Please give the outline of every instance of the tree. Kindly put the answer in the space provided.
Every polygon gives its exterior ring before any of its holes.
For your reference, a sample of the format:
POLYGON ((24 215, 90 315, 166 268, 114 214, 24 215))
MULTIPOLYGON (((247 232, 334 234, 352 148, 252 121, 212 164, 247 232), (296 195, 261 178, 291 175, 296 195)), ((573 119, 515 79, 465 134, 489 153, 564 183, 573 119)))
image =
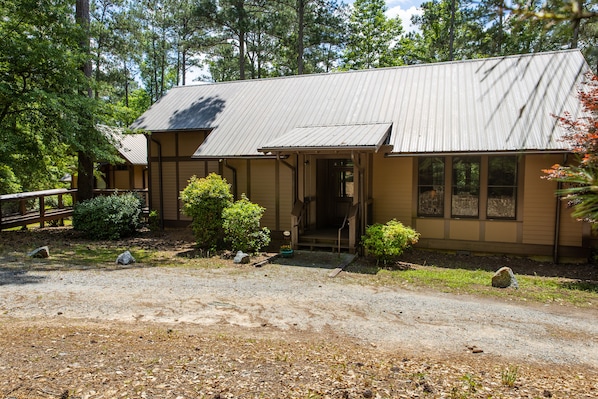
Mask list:
POLYGON ((0 158, 3 165, 3 175, 10 176, 12 189, 32 190, 56 187, 59 180, 67 172, 73 172, 76 164, 75 153, 84 151, 92 157, 106 159, 114 153, 114 148, 93 128, 96 115, 101 113, 99 103, 87 95, 90 82, 85 76, 81 68, 84 59, 88 59, 80 45, 83 32, 73 17, 73 3, 44 0, 0 1, 0 39, 2 43, 0 55, 0 158))
POLYGON ((576 119, 566 113, 558 118, 561 125, 567 129, 569 133, 565 136, 566 141, 570 144, 573 152, 576 156, 572 163, 565 165, 556 164, 550 169, 544 171, 548 178, 565 184, 566 186, 557 192, 574 208, 573 216, 591 223, 595 226, 598 225, 598 76, 590 75, 584 84, 584 88, 580 91, 578 96, 583 108, 584 115, 576 119))
POLYGON ((402 63, 398 53, 398 47, 401 41, 402 29, 400 18, 389 19, 385 15, 386 8, 384 0, 356 0, 349 21, 349 34, 344 56, 346 67, 350 69, 362 69, 398 65, 402 63))

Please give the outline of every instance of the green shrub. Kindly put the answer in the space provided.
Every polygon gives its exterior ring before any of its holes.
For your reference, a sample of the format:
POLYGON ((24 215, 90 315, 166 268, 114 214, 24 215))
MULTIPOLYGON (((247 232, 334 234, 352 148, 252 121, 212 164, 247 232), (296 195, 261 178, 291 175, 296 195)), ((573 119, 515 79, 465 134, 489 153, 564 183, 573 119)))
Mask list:
POLYGON ((405 250, 418 241, 420 234, 413 229, 405 226, 401 223, 393 219, 385 224, 375 224, 367 227, 365 234, 362 238, 362 243, 368 252, 370 254, 376 258, 377 262, 383 261, 385 263, 393 260, 402 254, 405 250))
POLYGON ((224 209, 222 213, 223 219, 223 227, 225 235, 225 241, 231 244, 234 251, 253 252, 257 252, 270 243, 270 232, 268 228, 260 228, 260 221, 263 215, 265 208, 253 203, 243 194, 241 199, 237 201, 229 207, 224 209))
POLYGON ((84 232, 87 237, 94 239, 116 239, 134 234, 141 224, 141 217, 142 201, 138 196, 132 193, 116 194, 108 196, 100 196, 80 203, 75 206, 73 212, 73 229, 84 232))
POLYGON ((197 245, 202 249, 213 250, 217 249, 221 245, 223 238, 223 226, 222 214, 223 210, 231 205, 233 197, 231 193, 229 184, 220 176, 214 173, 210 173, 206 178, 199 178, 192 176, 187 186, 181 193, 180 198, 183 202, 183 213, 192 218, 192 226, 197 245))

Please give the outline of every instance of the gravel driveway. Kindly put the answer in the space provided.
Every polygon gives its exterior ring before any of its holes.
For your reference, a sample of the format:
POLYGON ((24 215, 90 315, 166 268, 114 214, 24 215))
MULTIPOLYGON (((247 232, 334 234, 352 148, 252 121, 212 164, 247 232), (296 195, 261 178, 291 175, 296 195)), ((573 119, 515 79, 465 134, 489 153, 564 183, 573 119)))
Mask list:
POLYGON ((598 366, 598 324, 595 312, 554 306, 512 304, 501 301, 365 285, 342 273, 335 278, 328 277, 329 269, 268 264, 261 268, 229 269, 137 268, 111 270, 31 271, 24 273, 7 269, 0 273, 0 313, 5 316, 19 318, 63 318, 124 321, 142 321, 207 325, 229 325, 284 333, 291 330, 349 336, 380 347, 400 347, 419 352, 463 352, 474 346, 489 354, 515 360, 563 363, 598 366))

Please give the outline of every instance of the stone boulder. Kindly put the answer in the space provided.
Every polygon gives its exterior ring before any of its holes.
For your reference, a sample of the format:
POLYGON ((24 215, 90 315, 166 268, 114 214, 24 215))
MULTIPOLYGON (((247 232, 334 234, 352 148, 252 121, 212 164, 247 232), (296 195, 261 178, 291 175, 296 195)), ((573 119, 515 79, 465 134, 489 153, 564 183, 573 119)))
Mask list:
POLYGON ((512 270, 508 267, 502 267, 493 275, 492 280, 492 286, 499 288, 507 288, 509 287, 517 289, 518 287, 518 283, 516 278, 512 270))
POLYGON ((250 261, 250 257, 248 254, 241 252, 243 251, 238 251, 235 257, 234 258, 234 263, 237 264, 248 264, 250 261))
POLYGON ((27 254, 28 257, 39 258, 47 258, 50 256, 49 251, 49 247, 47 246, 42 246, 32 251, 27 254))
POLYGON ((131 253, 127 250, 119 255, 116 260, 116 264, 124 265, 128 265, 136 262, 135 258, 133 257, 131 253))

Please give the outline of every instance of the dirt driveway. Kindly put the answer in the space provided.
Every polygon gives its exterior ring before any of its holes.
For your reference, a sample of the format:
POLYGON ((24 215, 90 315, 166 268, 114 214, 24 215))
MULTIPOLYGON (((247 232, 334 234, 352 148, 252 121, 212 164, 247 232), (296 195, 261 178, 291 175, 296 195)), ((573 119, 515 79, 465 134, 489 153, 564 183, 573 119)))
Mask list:
POLYGON ((506 360, 591 366, 598 367, 598 314, 592 310, 579 310, 556 306, 528 305, 437 293, 428 293, 396 287, 380 287, 369 285, 357 276, 343 274, 331 279, 329 269, 271 264, 259 268, 243 267, 227 269, 144 268, 139 266, 112 270, 97 269, 81 270, 22 271, 6 269, 0 274, 0 313, 3 318, 67 320, 83 319, 96 321, 145 322, 209 326, 230 326, 283 335, 287 332, 305 332, 347 337, 383 348, 402 347, 418 353, 462 354, 474 346, 486 355, 497 356, 506 360))

